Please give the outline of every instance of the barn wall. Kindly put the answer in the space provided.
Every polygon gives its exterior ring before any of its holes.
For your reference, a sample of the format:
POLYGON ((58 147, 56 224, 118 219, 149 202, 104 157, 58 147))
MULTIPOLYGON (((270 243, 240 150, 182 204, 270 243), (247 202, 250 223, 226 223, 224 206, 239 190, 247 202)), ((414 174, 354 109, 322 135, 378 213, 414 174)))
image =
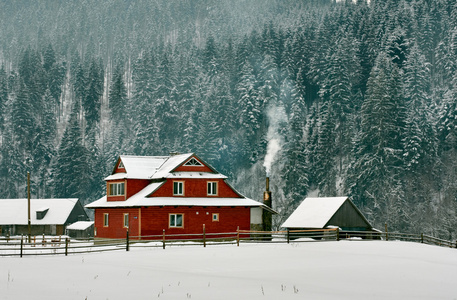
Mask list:
POLYGON ((99 208, 95 210, 95 220, 94 225, 95 237, 100 238, 126 238, 126 233, 128 229, 130 236, 139 236, 140 208, 99 208), (124 217, 124 213, 129 213, 129 228, 125 228, 123 227, 124 217), (104 213, 109 213, 109 224, 107 228, 103 226, 104 217, 104 213))
POLYGON ((234 198, 240 198, 240 196, 232 190, 223 179, 185 179, 181 180, 167 180, 157 191, 152 194, 152 197, 180 197, 178 196, 173 196, 173 181, 184 181, 184 197, 206 197, 211 198, 211 197, 234 198), (207 196, 207 182, 213 182, 218 181, 218 195, 214 196, 207 196))
POLYGON ((68 218, 65 223, 65 225, 72 224, 78 221, 89 221, 89 218, 80 201, 78 201, 73 208, 68 218))
POLYGON ((150 181, 149 180, 133 179, 128 179, 126 182, 126 192, 125 190, 127 197, 126 195, 127 200, 129 198, 143 189, 148 185, 149 185, 150 181))
POLYGON ((142 235, 161 235, 165 229, 166 234, 179 234, 202 233, 203 227, 205 223, 205 231, 209 233, 236 232, 238 225, 240 230, 250 230, 250 207, 193 207, 152 207, 142 208, 142 235), (183 228, 169 228, 169 214, 184 214, 184 224, 183 228), (213 221, 212 216, 213 212, 219 214, 219 221, 213 221))
MULTIPOLYGON (((31 235, 33 236, 46 234, 44 235, 63 235, 64 233, 65 226, 63 225, 36 225, 32 224, 31 227, 31 235)), ((24 235, 24 236, 28 235, 28 225, 11 225, 11 230, 12 234, 17 235, 24 235)))
POLYGON ((343 228, 362 228, 371 229, 371 225, 365 222, 365 221, 352 205, 349 201, 345 201, 341 207, 337 211, 334 216, 330 219, 326 226, 330 225, 334 225, 343 228))

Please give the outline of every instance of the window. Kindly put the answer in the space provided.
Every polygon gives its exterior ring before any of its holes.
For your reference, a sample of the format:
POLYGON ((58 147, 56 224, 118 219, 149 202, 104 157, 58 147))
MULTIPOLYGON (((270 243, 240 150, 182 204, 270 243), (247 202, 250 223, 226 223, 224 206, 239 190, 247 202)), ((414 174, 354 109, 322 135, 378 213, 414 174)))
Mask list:
POLYGON ((115 196, 124 195, 124 186, 125 186, 124 182, 119 182, 121 183, 110 183, 109 186, 109 195, 111 196, 115 196))
POLYGON ((203 164, 202 164, 197 160, 194 158, 192 158, 183 165, 185 166, 203 166, 203 164))
POLYGON ((169 227, 183 227, 183 214, 170 214, 169 217, 169 227))
POLYGON ((184 195, 184 182, 176 181, 174 181, 173 184, 173 195, 184 195))
POLYGON ((125 168, 123 163, 121 160, 118 166, 118 168, 125 168))
POLYGON ((124 213, 123 216, 124 224, 124 228, 128 228, 129 226, 129 215, 128 213, 124 213))
POLYGON ((217 182, 208 182, 207 185, 207 195, 217 195, 217 182))
POLYGON ((108 227, 109 225, 109 215, 108 213, 104 213, 103 224, 104 227, 108 227))
POLYGON ((219 213, 213 213, 212 216, 212 221, 214 222, 218 222, 219 220, 219 213))

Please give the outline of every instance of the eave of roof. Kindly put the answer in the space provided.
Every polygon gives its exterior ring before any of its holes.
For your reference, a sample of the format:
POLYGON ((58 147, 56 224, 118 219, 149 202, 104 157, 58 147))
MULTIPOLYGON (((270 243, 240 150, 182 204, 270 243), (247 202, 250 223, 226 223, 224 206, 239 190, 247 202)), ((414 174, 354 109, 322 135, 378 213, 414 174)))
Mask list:
POLYGON ((87 208, 105 208, 128 207, 138 207, 161 206, 227 206, 238 206, 261 207, 265 205, 249 198, 207 198, 185 197, 152 197, 148 198, 144 197, 139 197, 133 200, 130 198, 125 201, 107 201, 106 195, 98 200, 91 203, 85 206, 87 208))

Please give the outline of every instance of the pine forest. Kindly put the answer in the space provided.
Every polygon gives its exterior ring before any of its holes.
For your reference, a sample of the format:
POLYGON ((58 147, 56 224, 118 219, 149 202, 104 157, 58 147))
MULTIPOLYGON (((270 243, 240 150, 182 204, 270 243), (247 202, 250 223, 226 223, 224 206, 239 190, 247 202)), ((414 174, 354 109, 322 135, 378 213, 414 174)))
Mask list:
POLYGON ((300 0, 85 0, 80 1, 20 0, 0 2, 0 198, 26 198, 26 173, 31 172, 32 197, 76 197, 86 204, 104 195, 106 187, 103 179, 111 173, 118 155, 162 155, 193 152, 229 177, 229 181, 240 193, 257 200, 262 200, 266 173, 270 174, 274 209, 279 212, 273 222, 277 229, 306 196, 349 196, 376 228, 415 233, 421 232, 450 239, 457 239, 457 39, 457 2, 453 0, 374 0, 368 1, 300 0))

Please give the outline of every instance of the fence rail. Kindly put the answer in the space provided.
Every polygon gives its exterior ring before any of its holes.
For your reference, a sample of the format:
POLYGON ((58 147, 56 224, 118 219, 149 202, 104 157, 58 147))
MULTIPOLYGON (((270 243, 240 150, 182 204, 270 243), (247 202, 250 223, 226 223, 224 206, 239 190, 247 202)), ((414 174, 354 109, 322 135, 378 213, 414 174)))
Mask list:
POLYGON ((264 231, 258 231, 238 230, 234 232, 214 233, 206 233, 204 229, 202 233, 194 234, 166 234, 164 230, 162 235, 136 236, 129 236, 127 231, 125 239, 86 239, 82 240, 72 239, 66 236, 35 236, 29 242, 25 236, 7 237, 0 237, 0 256, 50 255, 63 255, 121 250, 129 251, 131 247, 160 247, 164 248, 175 246, 200 245, 204 247, 208 245, 234 244, 238 246, 242 243, 295 243, 325 241, 338 241, 342 239, 359 240, 408 241, 453 248, 457 248, 457 241, 445 240, 423 234, 415 234, 391 232, 369 231, 343 231, 337 227, 330 229, 308 230, 264 231))

